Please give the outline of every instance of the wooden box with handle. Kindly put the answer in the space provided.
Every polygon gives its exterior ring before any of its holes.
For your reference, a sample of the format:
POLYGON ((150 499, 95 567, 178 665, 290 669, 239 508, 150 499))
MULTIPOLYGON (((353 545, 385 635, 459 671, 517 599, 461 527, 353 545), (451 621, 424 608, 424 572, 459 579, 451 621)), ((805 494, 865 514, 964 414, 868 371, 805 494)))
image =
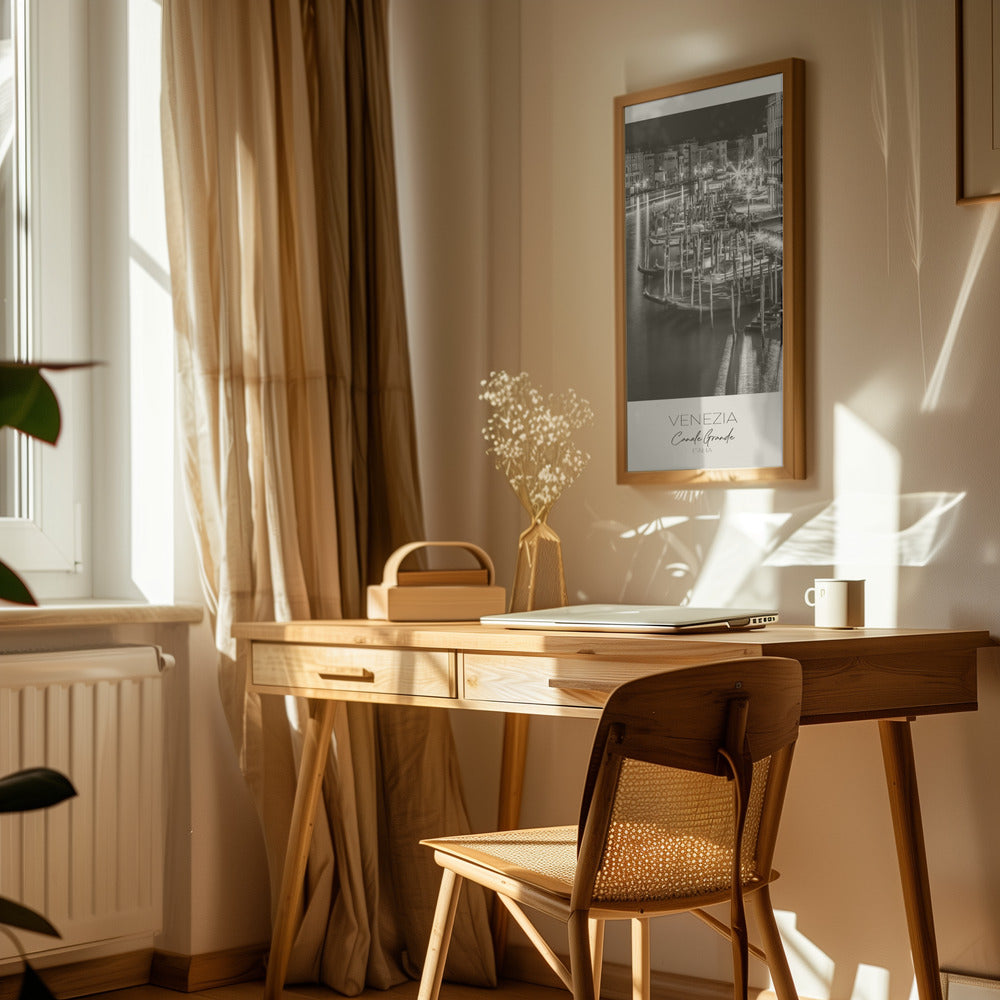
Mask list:
POLYGON ((478 620, 482 615, 501 613, 505 610, 506 595, 504 588, 494 584, 495 570, 491 559, 485 551, 472 543, 452 541, 439 542, 414 542, 398 548, 386 562, 382 583, 367 587, 367 614, 369 619, 395 621, 463 621, 478 620), (455 548, 464 550, 474 556, 478 564, 475 569, 404 570, 400 567, 407 557, 423 548, 455 548))

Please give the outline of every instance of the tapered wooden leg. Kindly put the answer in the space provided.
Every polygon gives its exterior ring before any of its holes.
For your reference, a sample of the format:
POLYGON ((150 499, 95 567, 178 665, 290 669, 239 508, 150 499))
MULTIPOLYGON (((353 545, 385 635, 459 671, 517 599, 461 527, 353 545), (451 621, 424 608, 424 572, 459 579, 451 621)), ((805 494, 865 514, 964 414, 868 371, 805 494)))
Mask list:
POLYGON ((287 846, 267 968, 264 994, 265 1000, 278 1000, 281 995, 298 920, 307 860, 324 770, 331 739, 337 702, 330 700, 320 700, 312 704, 313 710, 305 728, 302 756, 297 782, 287 846))
MULTIPOLYGON (((524 771, 525 767, 529 716, 522 714, 509 714, 505 716, 499 792, 497 830, 501 831, 515 829, 519 823, 524 771)), ((508 913, 498 899, 494 898, 491 922, 495 962, 498 976, 502 968, 506 944, 508 913)))
POLYGON ((633 918, 631 922, 632 1000, 650 1000, 650 940, 649 921, 645 919, 633 918))
POLYGON ((593 968, 590 947, 590 933, 589 922, 586 911, 575 911, 570 914, 568 928, 570 959, 570 969, 573 985, 573 1000, 597 1000, 594 984, 593 968))
POLYGON ((454 871, 444 868, 429 943, 421 978, 418 996, 418 1000, 437 1000, 441 984, 458 904, 462 880, 454 871))
POLYGON ((774 915, 767 885, 749 895, 748 901, 754 913, 766 956, 766 961, 778 1000, 799 1000, 774 915))
POLYGON ((910 727, 910 722, 905 720, 879 720, 879 726, 886 777, 915 976, 920 1000, 942 1000, 942 994, 935 933, 910 727))
POLYGON ((592 918, 589 922, 591 953, 595 996, 600 997, 601 980, 602 975, 605 923, 603 919, 592 918))

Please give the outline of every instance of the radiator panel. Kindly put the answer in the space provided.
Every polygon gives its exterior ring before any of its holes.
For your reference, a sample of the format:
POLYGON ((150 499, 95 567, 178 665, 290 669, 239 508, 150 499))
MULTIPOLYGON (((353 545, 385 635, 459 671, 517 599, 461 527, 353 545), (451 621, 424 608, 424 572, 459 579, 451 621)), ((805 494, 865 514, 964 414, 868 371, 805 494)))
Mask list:
MULTIPOLYGON (((154 647, 127 647, 85 651, 0 655, 0 775, 43 764, 68 774, 79 796, 47 810, 0 817, 0 893, 42 912, 60 931, 62 939, 17 932, 28 954, 156 933, 161 925, 163 836, 162 685, 159 653, 154 647)), ((0 959, 17 954, 13 946, 0 939, 0 959)))

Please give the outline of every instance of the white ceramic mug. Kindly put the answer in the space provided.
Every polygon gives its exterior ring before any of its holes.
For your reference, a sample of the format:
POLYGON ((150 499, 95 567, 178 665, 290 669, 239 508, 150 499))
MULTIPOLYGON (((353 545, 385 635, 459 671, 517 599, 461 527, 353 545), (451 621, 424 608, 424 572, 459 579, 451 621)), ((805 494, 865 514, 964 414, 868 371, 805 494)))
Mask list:
POLYGON ((865 613, 865 581, 861 579, 854 580, 840 579, 815 579, 813 587, 808 588, 805 593, 805 602, 815 609, 815 623, 816 627, 835 628, 851 628, 864 626, 865 613))

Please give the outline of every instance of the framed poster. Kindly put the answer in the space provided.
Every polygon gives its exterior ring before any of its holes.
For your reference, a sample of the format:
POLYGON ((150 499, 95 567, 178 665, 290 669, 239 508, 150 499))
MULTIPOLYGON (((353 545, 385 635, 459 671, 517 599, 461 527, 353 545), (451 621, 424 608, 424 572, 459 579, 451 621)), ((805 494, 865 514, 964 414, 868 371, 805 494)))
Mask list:
POLYGON ((616 231, 617 478, 619 483, 718 483, 805 478, 803 328, 804 304, 803 174, 804 62, 791 59, 623 96, 615 99, 616 231))
POLYGON ((1000 199, 1000 0, 956 0, 956 47, 957 203, 976 204, 1000 199))

